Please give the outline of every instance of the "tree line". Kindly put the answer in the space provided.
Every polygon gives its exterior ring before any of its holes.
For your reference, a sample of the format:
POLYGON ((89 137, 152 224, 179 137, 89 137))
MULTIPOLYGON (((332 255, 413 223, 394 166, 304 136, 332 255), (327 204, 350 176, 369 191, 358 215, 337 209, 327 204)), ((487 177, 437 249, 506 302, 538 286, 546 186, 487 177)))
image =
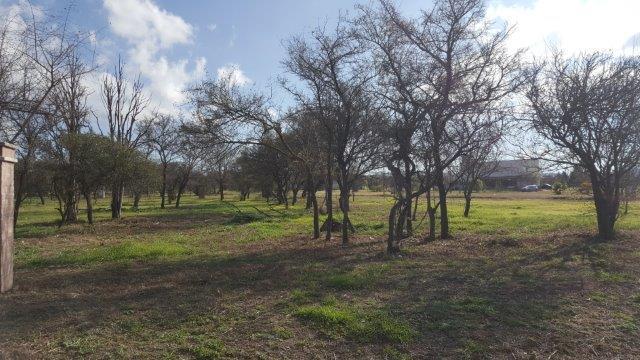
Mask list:
POLYGON ((222 201, 227 187, 238 191, 242 201, 254 193, 285 206, 295 205, 303 196, 306 208, 313 213, 313 237, 329 239, 336 230, 345 246, 355 231, 350 215, 351 196, 369 174, 384 168, 390 175, 393 201, 388 213, 387 252, 398 253, 403 239, 416 235, 414 227, 419 200, 425 202, 429 228, 423 240, 450 239, 448 197, 455 184, 461 184, 465 200, 464 215, 468 217, 477 181, 493 171, 497 160, 507 151, 526 159, 537 159, 582 171, 591 185, 600 237, 612 239, 625 192, 636 191, 640 156, 640 60, 635 56, 596 52, 568 56, 553 48, 544 60, 532 60, 524 50, 511 50, 507 44, 513 29, 488 20, 483 0, 438 0, 414 18, 403 15, 391 0, 380 0, 374 4, 357 6, 353 14, 341 14, 338 21, 286 39, 279 89, 286 94, 288 107, 281 109, 273 94, 236 82, 231 72, 193 85, 188 91, 190 109, 187 116, 151 110, 140 78, 127 78, 124 62, 118 59, 110 74, 103 77, 100 88, 101 110, 87 106, 88 89, 84 80, 94 70, 84 34, 67 34, 64 26, 46 21, 19 22, 6 18, 0 49, 0 109, 3 137, 19 146, 16 174, 16 215, 27 196, 52 197, 58 202, 61 224, 76 221, 81 198, 85 202, 88 221, 92 222, 92 200, 105 189, 111 196, 111 218, 120 218, 124 193, 132 194, 136 208, 143 194, 159 191, 162 209, 170 204, 177 207, 186 191, 202 196, 216 191, 222 201), (320 203, 316 193, 325 192, 320 203), (515 139, 508 148, 505 139, 515 139))

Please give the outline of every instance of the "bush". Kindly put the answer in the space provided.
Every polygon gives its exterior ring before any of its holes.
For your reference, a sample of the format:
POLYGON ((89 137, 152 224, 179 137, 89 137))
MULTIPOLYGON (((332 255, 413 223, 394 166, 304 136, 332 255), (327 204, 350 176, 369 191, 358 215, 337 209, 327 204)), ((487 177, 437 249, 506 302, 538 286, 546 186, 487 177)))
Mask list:
POLYGON ((552 186, 552 190, 553 190, 555 194, 559 195, 562 194, 563 191, 566 190, 567 186, 565 183, 558 181, 556 181, 552 186))

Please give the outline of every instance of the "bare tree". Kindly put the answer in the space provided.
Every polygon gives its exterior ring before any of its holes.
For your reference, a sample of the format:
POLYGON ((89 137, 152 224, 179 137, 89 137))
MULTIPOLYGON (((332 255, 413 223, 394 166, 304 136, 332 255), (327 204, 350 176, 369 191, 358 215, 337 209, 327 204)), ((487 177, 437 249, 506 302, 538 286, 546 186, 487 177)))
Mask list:
POLYGON ((78 137, 89 124, 89 110, 87 103, 88 89, 83 85, 84 76, 87 72, 86 66, 78 56, 71 56, 64 71, 69 74, 54 90, 51 95, 51 102, 54 110, 49 118, 51 122, 48 127, 50 146, 50 154, 55 160, 62 171, 58 171, 54 181, 55 193, 61 206, 59 210, 62 218, 62 223, 67 223, 77 221, 77 210, 80 197, 80 185, 79 178, 82 172, 86 171, 78 161, 79 152, 83 150, 78 143, 78 137))
POLYGON ((461 186, 465 202, 463 213, 463 217, 468 217, 470 212, 473 193, 481 184, 481 179, 485 178, 496 171, 498 164, 499 154, 498 143, 502 136, 499 129, 489 129, 479 135, 479 147, 474 151, 463 155, 452 168, 452 174, 456 179, 456 183, 461 186))
MULTIPOLYGON (((210 137, 211 144, 220 143, 228 143, 240 145, 252 145, 268 147, 301 164, 305 170, 305 174, 314 174, 316 154, 303 147, 296 147, 291 138, 287 136, 288 121, 297 113, 280 115, 274 111, 270 103, 270 98, 265 95, 242 89, 240 85, 234 82, 230 75, 219 79, 206 81, 191 90, 192 100, 195 107, 198 124, 197 129, 192 129, 210 137), (239 133, 238 129, 244 130, 239 133)), ((314 206, 314 239, 319 237, 318 207, 314 192, 313 196, 314 206)))
POLYGON ((220 200, 223 201, 225 188, 228 184, 232 166, 234 164, 238 151, 238 146, 234 144, 223 143, 210 146, 210 151, 204 156, 203 165, 207 173, 212 175, 217 185, 217 190, 220 200))
POLYGON ((155 153, 160 161, 161 175, 162 178, 160 190, 161 202, 160 208, 165 209, 167 186, 167 177, 168 167, 171 162, 175 160, 178 154, 179 146, 179 127, 176 121, 171 115, 157 113, 145 121, 147 123, 142 125, 142 132, 145 133, 145 144, 151 148, 155 153))
POLYGON ((460 156, 475 150, 474 133, 492 125, 482 114, 493 107, 519 87, 522 81, 519 71, 519 53, 511 54, 507 51, 506 42, 510 32, 506 30, 494 31, 492 24, 485 19, 485 8, 482 0, 437 0, 431 10, 424 11, 418 19, 407 19, 400 14, 390 0, 380 0, 380 7, 388 19, 385 23, 393 27, 402 35, 398 43, 411 48, 414 53, 411 58, 409 68, 415 69, 414 74, 419 77, 411 81, 398 81, 399 86, 404 86, 403 93, 410 95, 413 105, 419 108, 426 121, 423 136, 429 137, 425 142, 431 154, 427 156, 433 169, 432 180, 438 189, 441 238, 450 237, 447 202, 448 183, 445 178, 445 172, 460 156))
POLYGON ((337 182, 340 189, 339 203, 343 218, 341 227, 343 245, 348 244, 349 230, 354 231, 349 215, 350 192, 356 180, 371 170, 379 166, 376 162, 379 149, 377 126, 382 118, 372 96, 368 91, 372 76, 371 72, 363 58, 365 51, 342 18, 334 29, 318 28, 312 32, 308 38, 296 37, 289 40, 286 46, 288 55, 284 65, 288 72, 296 76, 304 85, 303 90, 286 86, 303 109, 316 116, 322 127, 319 135, 325 137, 326 155, 326 202, 327 206, 326 237, 330 239, 333 226, 332 200, 333 174, 334 165, 337 170, 337 182))
POLYGON ((388 253, 399 253, 400 240, 406 236, 411 236, 413 232, 412 202, 415 197, 416 207, 418 198, 425 188, 421 186, 415 189, 414 182, 418 171, 417 160, 417 140, 422 136, 421 131, 425 123, 424 111, 416 105, 415 90, 420 86, 418 74, 414 63, 416 52, 404 39, 403 33, 391 25, 388 14, 380 9, 369 7, 359 7, 361 14, 355 21, 359 38, 370 50, 370 59, 377 75, 376 79, 375 94, 383 108, 384 120, 380 125, 380 131, 384 146, 381 157, 392 177, 394 185, 393 195, 396 200, 389 213, 387 248, 388 253))
MULTIPOLYGON (((143 84, 139 77, 131 83, 127 80, 123 60, 119 57, 113 73, 105 76, 102 82, 101 94, 107 117, 108 135, 113 142, 135 150, 140 144, 146 131, 136 126, 148 104, 148 100, 143 91, 143 84)), ((112 219, 116 219, 121 217, 124 188, 124 181, 120 179, 114 179, 111 189, 112 193, 111 206, 112 219)))
POLYGON ((51 113, 49 103, 50 95, 61 82, 68 78, 69 74, 67 70, 69 59, 75 57, 83 50, 88 34, 70 31, 68 23, 68 15, 60 19, 43 14, 40 9, 26 3, 20 5, 22 14, 0 19, 0 113, 3 119, 1 123, 3 135, 10 142, 15 143, 35 116, 47 116, 51 113), (12 113, 21 113, 25 116, 5 116, 12 113))
POLYGON ((182 124, 181 131, 179 136, 178 155, 179 160, 178 164, 176 181, 177 189, 175 201, 175 208, 180 207, 180 201, 187 187, 189 181, 193 172, 201 163, 204 157, 209 151, 210 148, 207 146, 207 142, 202 139, 199 133, 191 131, 194 127, 182 124))
MULTIPOLYGON (((4 140, 19 145, 17 153, 20 163, 17 169, 16 195, 14 223, 18 217, 20 206, 28 192, 24 190, 31 183, 30 176, 37 170, 33 168, 38 153, 42 153, 45 142, 45 131, 53 121, 51 117, 56 110, 52 97, 59 87, 68 85, 71 76, 77 78, 81 76, 77 67, 73 73, 69 71, 71 63, 78 62, 79 54, 85 54, 85 42, 88 34, 71 30, 67 23, 69 14, 61 18, 52 17, 40 8, 26 2, 19 4, 17 13, 10 12, 0 18, 0 131, 4 140)), ((82 71, 89 72, 92 68, 84 66, 82 71)))
POLYGON ((614 238, 614 226, 619 214, 622 186, 626 177, 639 167, 640 159, 640 60, 635 57, 616 56, 598 53, 594 53, 568 58, 556 51, 549 62, 540 64, 531 70, 532 74, 526 93, 525 130, 534 129, 540 136, 540 142, 531 146, 536 152, 526 151, 527 155, 582 169, 587 173, 591 183, 597 218, 599 236, 604 239, 614 238))

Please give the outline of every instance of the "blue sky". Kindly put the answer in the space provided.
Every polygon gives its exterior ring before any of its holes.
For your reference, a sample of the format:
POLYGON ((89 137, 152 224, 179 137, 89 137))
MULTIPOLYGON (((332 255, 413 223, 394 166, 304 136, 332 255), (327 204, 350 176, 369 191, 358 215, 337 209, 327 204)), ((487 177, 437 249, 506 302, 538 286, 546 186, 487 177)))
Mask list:
MULTIPOLYGON (((369 1, 345 0, 172 0, 74 0, 71 22, 85 31, 95 32, 98 68, 93 84, 106 72, 120 53, 125 59, 130 73, 141 73, 156 108, 171 111, 173 104, 184 102, 183 90, 191 83, 206 76, 216 77, 218 73, 232 71, 240 82, 260 87, 273 83, 282 72, 280 62, 284 55, 282 41, 292 35, 307 32, 321 23, 335 21, 340 11, 353 11, 354 5, 369 1)), ((640 1, 624 0, 488 0, 488 16, 517 26, 512 41, 513 48, 529 48, 532 54, 543 54, 548 44, 555 44, 572 52, 595 49, 629 49, 640 32, 640 22, 635 18, 640 11, 640 1)), ((398 0, 399 8, 408 15, 416 15, 420 9, 430 7, 431 0, 398 0)), ((70 0, 31 0, 36 7, 61 13, 70 0)), ((5 12, 14 7, 26 4, 23 0, 0 0, 0 11, 5 12)))

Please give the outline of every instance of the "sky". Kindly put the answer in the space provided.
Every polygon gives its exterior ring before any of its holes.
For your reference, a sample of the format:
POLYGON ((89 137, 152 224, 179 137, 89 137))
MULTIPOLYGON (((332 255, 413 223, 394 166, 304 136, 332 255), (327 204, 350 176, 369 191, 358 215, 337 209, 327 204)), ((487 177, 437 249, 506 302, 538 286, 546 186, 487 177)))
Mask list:
MULTIPOLYGON (((346 0, 77 0, 30 0, 33 5, 48 12, 63 14, 71 4, 70 22, 79 29, 90 33, 95 45, 97 70, 90 85, 96 88, 100 78, 111 69, 119 54, 125 59, 128 74, 140 74, 155 109, 170 112, 186 101, 184 90, 191 84, 206 77, 214 77, 231 72, 238 83, 258 88, 275 87, 277 79, 284 72, 280 63, 284 55, 282 41, 293 35, 305 33, 326 22, 333 22, 342 11, 354 12, 354 4, 370 1, 346 0)), ((509 45, 514 49, 527 48, 531 54, 542 56, 551 44, 570 53, 590 50, 635 51, 634 45, 640 42, 639 0, 487 0, 487 15, 498 22, 515 26, 509 45)), ((431 0, 397 0, 399 7, 406 15, 414 16, 431 6, 431 0)), ((0 12, 16 11, 17 7, 27 5, 26 0, 0 0, 0 12)), ((99 102, 95 90, 91 102, 99 102)))

